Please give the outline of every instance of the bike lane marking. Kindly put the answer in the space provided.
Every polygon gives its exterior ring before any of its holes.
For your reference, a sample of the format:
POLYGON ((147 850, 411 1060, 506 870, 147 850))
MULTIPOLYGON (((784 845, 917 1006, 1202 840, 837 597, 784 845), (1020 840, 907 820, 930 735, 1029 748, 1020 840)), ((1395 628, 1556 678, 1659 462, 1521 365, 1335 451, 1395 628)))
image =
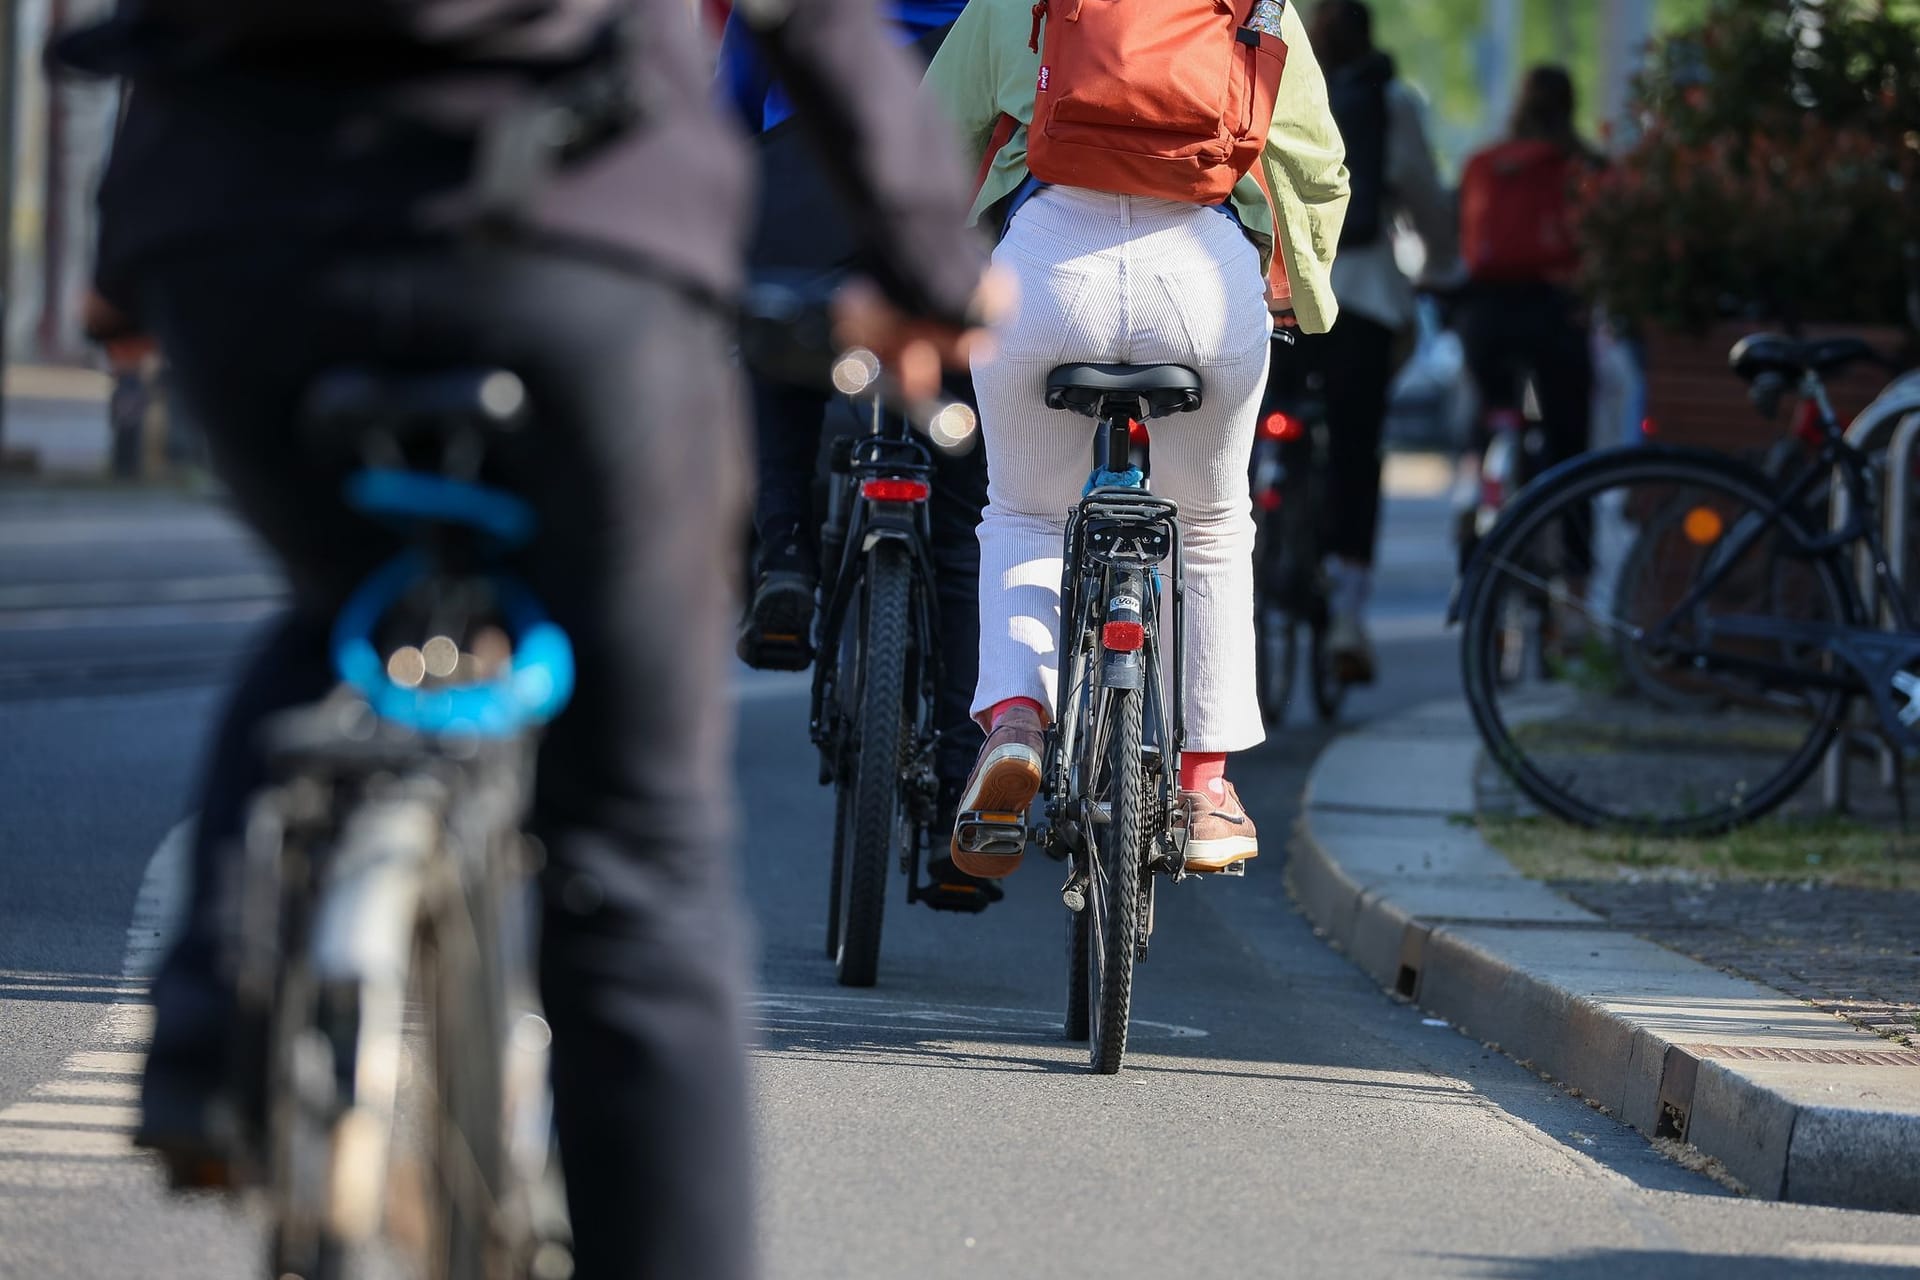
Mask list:
POLYGON ((99 1183, 127 1161, 146 1162, 131 1145, 130 1136, 137 1120, 138 1082, 151 1029, 151 1011, 143 998, 146 981, 157 966, 180 915, 193 827, 189 819, 171 829, 147 862, 125 939, 121 968, 125 981, 117 984, 96 977, 63 983, 57 975, 46 975, 35 982, 41 992, 125 995, 110 1004, 86 1038, 88 1047, 69 1054, 54 1077, 32 1086, 26 1099, 0 1109, 0 1189, 82 1188, 99 1183))

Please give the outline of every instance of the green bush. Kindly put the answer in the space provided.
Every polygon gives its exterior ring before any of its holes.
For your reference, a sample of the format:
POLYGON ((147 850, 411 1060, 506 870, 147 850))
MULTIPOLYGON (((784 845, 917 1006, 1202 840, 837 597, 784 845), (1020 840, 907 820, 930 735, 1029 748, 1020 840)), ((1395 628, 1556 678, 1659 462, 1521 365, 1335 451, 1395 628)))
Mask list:
POLYGON ((1635 89, 1640 135, 1610 168, 1586 179, 1580 203, 1589 290, 1615 312, 1633 321, 1695 331, 1725 315, 1788 323, 1827 321, 1900 324, 1907 320, 1903 251, 1920 238, 1920 16, 1911 7, 1815 0, 1716 0, 1702 23, 1673 33, 1656 47, 1635 89))

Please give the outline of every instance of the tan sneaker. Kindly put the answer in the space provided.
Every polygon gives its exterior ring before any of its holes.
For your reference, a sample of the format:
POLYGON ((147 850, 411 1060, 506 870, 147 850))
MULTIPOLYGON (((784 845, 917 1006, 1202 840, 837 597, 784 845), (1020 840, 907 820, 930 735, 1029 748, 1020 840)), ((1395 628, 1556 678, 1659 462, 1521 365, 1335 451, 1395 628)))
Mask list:
POLYGON ((961 796, 951 852, 954 864, 966 874, 990 880, 1010 875, 1022 863, 1025 813, 1041 786, 1044 728, 1038 716, 1022 706, 1009 711, 986 740, 961 796))
POLYGON ((1190 872, 1220 872, 1257 856, 1258 846, 1255 826, 1245 811, 1232 784, 1224 783, 1225 799, 1216 803, 1206 792, 1182 791, 1182 801, 1188 805, 1189 827, 1185 853, 1186 869, 1190 872))

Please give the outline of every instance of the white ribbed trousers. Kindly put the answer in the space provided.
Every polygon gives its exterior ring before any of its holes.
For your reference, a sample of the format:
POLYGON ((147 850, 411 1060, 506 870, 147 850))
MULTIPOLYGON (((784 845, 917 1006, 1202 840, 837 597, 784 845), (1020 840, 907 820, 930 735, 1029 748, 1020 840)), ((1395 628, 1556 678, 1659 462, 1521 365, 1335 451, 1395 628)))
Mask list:
POLYGON ((1085 417, 1044 407, 1048 370, 1067 362, 1181 363, 1202 374, 1204 407, 1151 423, 1151 487, 1179 504, 1186 586, 1185 707, 1188 750, 1231 753, 1258 745, 1264 736, 1255 688, 1249 459, 1268 362, 1270 325, 1256 251, 1234 221, 1212 208, 1056 186, 1039 192, 1020 209, 993 258, 1019 279, 1020 309, 1002 331, 995 353, 973 369, 989 466, 989 499, 980 528, 981 645, 975 717, 1007 698, 1028 697, 1055 713, 1062 541, 1067 513, 1078 501, 1092 465, 1094 424, 1085 417))

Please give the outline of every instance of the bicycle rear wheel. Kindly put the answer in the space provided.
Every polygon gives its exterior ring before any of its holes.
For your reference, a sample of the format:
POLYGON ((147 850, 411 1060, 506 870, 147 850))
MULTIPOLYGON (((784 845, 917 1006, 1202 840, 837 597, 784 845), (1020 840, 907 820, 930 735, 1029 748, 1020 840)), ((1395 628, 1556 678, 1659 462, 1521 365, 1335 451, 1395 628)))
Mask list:
POLYGON ((873 548, 867 563, 861 619, 857 697, 850 702, 858 715, 850 779, 844 773, 836 785, 852 790, 842 813, 841 837, 846 852, 837 902, 839 917, 837 972, 840 984, 862 988, 876 982, 888 868, 900 831, 902 753, 905 736, 905 687, 912 574, 904 549, 884 541, 873 548))
POLYGON ((1670 835, 1713 833, 1760 816, 1785 802, 1816 765, 1838 728, 1849 696, 1848 673, 1820 642, 1821 629, 1850 625, 1854 606, 1834 556, 1805 553, 1809 532, 1801 512, 1779 510, 1764 478, 1730 461, 1674 451, 1640 448, 1593 456, 1523 497, 1489 533, 1465 589, 1461 661, 1469 705, 1492 758, 1541 808, 1576 823, 1670 835))
POLYGON ((1145 802, 1141 744, 1143 727, 1141 690, 1094 689, 1090 700, 1101 712, 1092 718, 1085 739, 1083 777, 1091 811, 1087 901, 1089 962, 1087 966, 1090 1062, 1095 1073, 1112 1074, 1120 1070, 1128 1039, 1132 982, 1139 932, 1141 882, 1144 875, 1145 802))

